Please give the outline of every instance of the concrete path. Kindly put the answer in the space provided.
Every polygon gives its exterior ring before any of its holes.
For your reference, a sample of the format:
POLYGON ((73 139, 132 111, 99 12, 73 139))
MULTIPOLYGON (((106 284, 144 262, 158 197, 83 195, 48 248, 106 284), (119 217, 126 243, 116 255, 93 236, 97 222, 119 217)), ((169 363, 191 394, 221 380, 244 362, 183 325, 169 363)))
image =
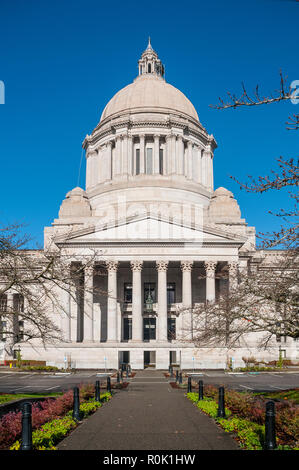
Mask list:
POLYGON ((58 450, 235 450, 239 449, 237 443, 226 433, 217 426, 212 419, 204 414, 189 401, 181 390, 172 389, 162 371, 148 370, 137 372, 127 389, 117 392, 113 399, 85 421, 69 436, 59 444, 58 450))

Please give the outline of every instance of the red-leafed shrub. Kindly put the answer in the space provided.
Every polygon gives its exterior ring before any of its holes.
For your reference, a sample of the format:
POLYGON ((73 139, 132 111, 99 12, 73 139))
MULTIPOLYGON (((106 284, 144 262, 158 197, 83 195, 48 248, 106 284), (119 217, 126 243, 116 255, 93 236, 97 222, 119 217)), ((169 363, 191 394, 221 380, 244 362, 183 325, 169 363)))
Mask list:
MULTIPOLYGON (((241 393, 234 390, 225 389, 225 406, 231 411, 233 415, 261 425, 265 425, 265 406, 267 399, 255 396, 248 393, 241 393)), ((299 443, 299 407, 290 401, 275 403, 276 421, 275 429, 279 444, 286 445, 290 444, 295 445, 299 443)), ((218 399, 218 388, 209 384, 204 387, 204 396, 217 401, 218 399)))
MULTIPOLYGON (((73 408, 73 390, 70 390, 55 399, 48 399, 42 402, 32 404, 32 428, 33 430, 38 428, 47 422, 66 415, 68 411, 73 408)), ((22 415, 21 411, 19 412, 11 412, 3 416, 0 422, 0 449, 8 448, 11 444, 21 437, 21 433, 22 425, 21 426, 22 415)), ((79 386, 80 401, 84 402, 90 398, 94 397, 94 385, 90 384, 79 386)))

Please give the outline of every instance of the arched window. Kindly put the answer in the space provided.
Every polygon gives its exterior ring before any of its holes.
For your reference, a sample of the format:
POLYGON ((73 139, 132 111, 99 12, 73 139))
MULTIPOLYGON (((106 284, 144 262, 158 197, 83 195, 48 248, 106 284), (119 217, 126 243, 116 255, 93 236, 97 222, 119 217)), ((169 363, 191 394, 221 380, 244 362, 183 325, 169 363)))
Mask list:
POLYGON ((151 73, 151 65, 149 62, 148 67, 148 73, 151 73))

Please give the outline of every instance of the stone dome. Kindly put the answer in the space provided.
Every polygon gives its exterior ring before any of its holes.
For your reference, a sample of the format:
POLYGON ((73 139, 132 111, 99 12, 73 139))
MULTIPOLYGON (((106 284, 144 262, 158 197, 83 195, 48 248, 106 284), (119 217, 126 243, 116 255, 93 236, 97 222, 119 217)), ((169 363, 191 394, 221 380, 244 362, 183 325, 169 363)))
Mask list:
POLYGON ((239 220, 241 216, 240 208, 232 192, 223 187, 218 187, 214 192, 211 199, 209 207, 209 217, 215 220, 222 219, 226 219, 239 220))
POLYGON ((148 112, 152 111, 156 112, 177 113, 181 114, 185 117, 194 119, 199 122, 197 113, 193 105, 185 95, 179 90, 173 86, 165 82, 163 78, 157 75, 151 74, 144 74, 137 77, 132 84, 130 84, 122 89, 109 101, 104 110, 101 117, 101 122, 108 118, 113 117, 125 112, 148 112))

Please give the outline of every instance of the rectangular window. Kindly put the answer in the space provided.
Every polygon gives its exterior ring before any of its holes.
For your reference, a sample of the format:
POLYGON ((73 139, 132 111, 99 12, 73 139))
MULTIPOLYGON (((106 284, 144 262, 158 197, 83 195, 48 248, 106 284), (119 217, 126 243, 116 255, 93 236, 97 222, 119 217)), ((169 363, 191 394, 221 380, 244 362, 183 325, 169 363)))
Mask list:
POLYGON ((0 324, 0 341, 5 342, 6 340, 6 321, 1 321, 0 324))
POLYGON ((162 174, 163 174, 163 149, 159 149, 159 173, 162 174))
POLYGON ((24 339, 24 321, 19 321, 18 324, 18 341, 20 341, 24 339))
POLYGON ((5 294, 1 295, 0 296, 0 311, 2 312, 6 312, 7 310, 7 295, 5 294))
POLYGON ((156 318, 148 317, 149 318, 144 318, 143 322, 144 336, 144 341, 156 340, 156 318))
POLYGON ((132 303, 132 284, 130 283, 124 283, 124 302, 127 303, 132 303))
POLYGON ((156 301, 156 283, 144 283, 144 304, 150 293, 150 295, 154 304, 156 301))
POLYGON ((123 320, 123 339, 124 341, 128 341, 128 340, 132 339, 132 318, 126 318, 126 316, 123 320))
POLYGON ((152 174, 153 172, 152 152, 152 148, 147 148, 146 151, 146 174, 152 174))
POLYGON ((175 340, 176 338, 176 319, 174 318, 168 318, 168 341, 175 340))
POLYGON ((135 171, 136 175, 140 174, 140 149, 136 149, 136 154, 135 171))
POLYGON ((176 302, 176 288, 175 283, 168 283, 167 286, 167 301, 168 305, 176 302))

